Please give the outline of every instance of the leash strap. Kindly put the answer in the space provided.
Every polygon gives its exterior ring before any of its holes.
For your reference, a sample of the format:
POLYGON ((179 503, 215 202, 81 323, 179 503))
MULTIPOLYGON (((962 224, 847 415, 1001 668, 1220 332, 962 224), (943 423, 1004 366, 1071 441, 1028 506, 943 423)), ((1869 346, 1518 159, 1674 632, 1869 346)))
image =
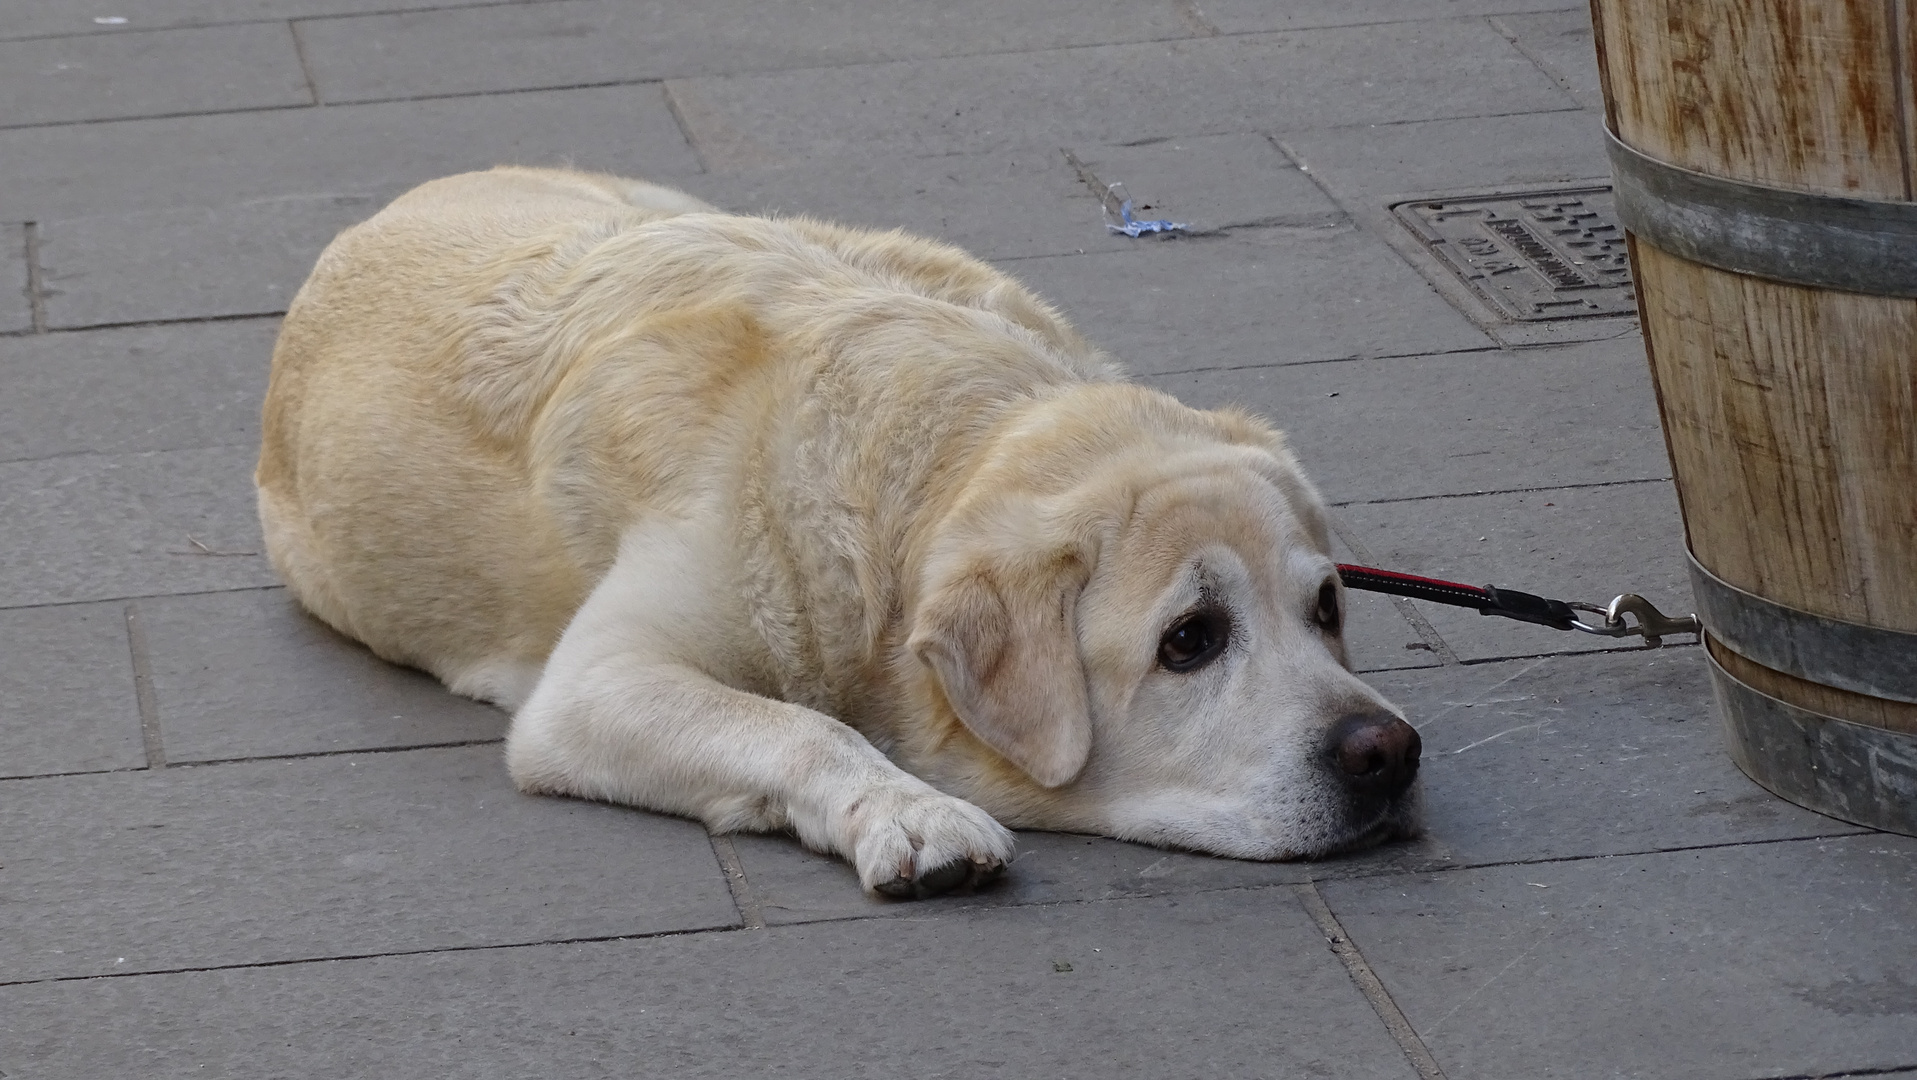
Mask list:
POLYGON ((1369 567, 1339 564, 1337 568, 1346 588, 1385 593, 1477 610, 1481 613, 1566 630, 1580 629, 1575 608, 1566 602, 1493 586, 1479 587, 1369 567))

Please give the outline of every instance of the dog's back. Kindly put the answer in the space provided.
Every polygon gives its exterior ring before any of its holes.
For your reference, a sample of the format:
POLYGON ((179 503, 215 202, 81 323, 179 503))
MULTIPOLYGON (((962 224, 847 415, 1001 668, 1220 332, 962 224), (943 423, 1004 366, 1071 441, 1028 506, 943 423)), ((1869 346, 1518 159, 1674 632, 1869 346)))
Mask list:
MULTIPOLYGON (((846 394, 971 395, 968 410, 986 407, 1012 384, 1106 375, 1104 361, 1035 298, 990 268, 941 243, 808 222, 727 217, 676 191, 618 178, 544 170, 503 169, 442 179, 416 189, 333 242, 291 307, 275 356, 257 484, 268 550, 290 587, 311 611, 391 660, 423 667, 463 692, 509 704, 521 701, 567 622, 615 556, 620 534, 642 510, 665 512, 739 483, 739 458, 777 442, 782 417, 818 397, 816 365, 852 335, 932 324, 927 342, 952 355, 919 357, 934 370, 983 338, 966 321, 982 316, 1034 341, 1046 370, 1017 372, 1025 346, 1005 370, 943 371, 927 386, 868 368, 834 385, 846 394)), ((873 431, 808 435, 884 441, 888 435, 870 414, 873 431)), ((909 404, 880 413, 916 424, 926 409, 909 404)), ((849 398, 824 409, 859 410, 849 398)))

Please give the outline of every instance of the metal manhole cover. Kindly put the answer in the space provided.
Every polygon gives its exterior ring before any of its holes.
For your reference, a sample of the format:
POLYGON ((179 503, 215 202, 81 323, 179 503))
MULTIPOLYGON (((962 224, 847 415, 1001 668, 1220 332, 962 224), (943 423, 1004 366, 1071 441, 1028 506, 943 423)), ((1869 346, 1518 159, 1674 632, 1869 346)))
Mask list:
POLYGON ((1624 236, 1616 218, 1609 186, 1586 186, 1548 191, 1449 197, 1396 203, 1390 208, 1442 261, 1495 310, 1508 319, 1527 322, 1637 314, 1624 236))

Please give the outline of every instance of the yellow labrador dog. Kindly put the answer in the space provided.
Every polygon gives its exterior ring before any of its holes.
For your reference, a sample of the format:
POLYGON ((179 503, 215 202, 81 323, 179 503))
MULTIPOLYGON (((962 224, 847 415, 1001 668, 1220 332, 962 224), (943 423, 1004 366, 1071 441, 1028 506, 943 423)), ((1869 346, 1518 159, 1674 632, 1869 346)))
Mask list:
POLYGON ((512 710, 506 762, 522 790, 618 802, 697 818, 714 830, 784 830, 853 862, 866 889, 918 897, 992 878, 1013 855, 1012 826, 1101 834, 1258 860, 1320 856, 1411 831, 1419 739, 1390 706, 1349 672, 1340 633, 1342 599, 1321 502, 1274 431, 1238 411, 1201 412, 1134 385, 1031 292, 956 249, 906 235, 722 214, 686 195, 642 182, 566 171, 504 168, 426 183, 335 240, 291 305, 274 357, 256 484, 271 560, 308 610, 389 660, 430 671, 454 690, 512 710))

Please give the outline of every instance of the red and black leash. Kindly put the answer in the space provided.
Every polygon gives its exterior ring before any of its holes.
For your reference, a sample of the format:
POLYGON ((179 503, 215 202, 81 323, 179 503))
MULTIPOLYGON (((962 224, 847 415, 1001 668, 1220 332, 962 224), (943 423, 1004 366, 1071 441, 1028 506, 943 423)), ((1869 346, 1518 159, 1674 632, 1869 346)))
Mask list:
POLYGON ((1641 635, 1648 645, 1659 645, 1664 634, 1699 632, 1696 616, 1667 617, 1636 593, 1619 595, 1608 607, 1551 599, 1516 590, 1489 586, 1480 587, 1364 566, 1338 564, 1339 575, 1348 589, 1372 591, 1477 610, 1481 613, 1566 630, 1576 630, 1609 637, 1641 635), (1580 619, 1580 611, 1602 616, 1602 622, 1580 619), (1626 614, 1637 616, 1635 625, 1623 618, 1626 614))

